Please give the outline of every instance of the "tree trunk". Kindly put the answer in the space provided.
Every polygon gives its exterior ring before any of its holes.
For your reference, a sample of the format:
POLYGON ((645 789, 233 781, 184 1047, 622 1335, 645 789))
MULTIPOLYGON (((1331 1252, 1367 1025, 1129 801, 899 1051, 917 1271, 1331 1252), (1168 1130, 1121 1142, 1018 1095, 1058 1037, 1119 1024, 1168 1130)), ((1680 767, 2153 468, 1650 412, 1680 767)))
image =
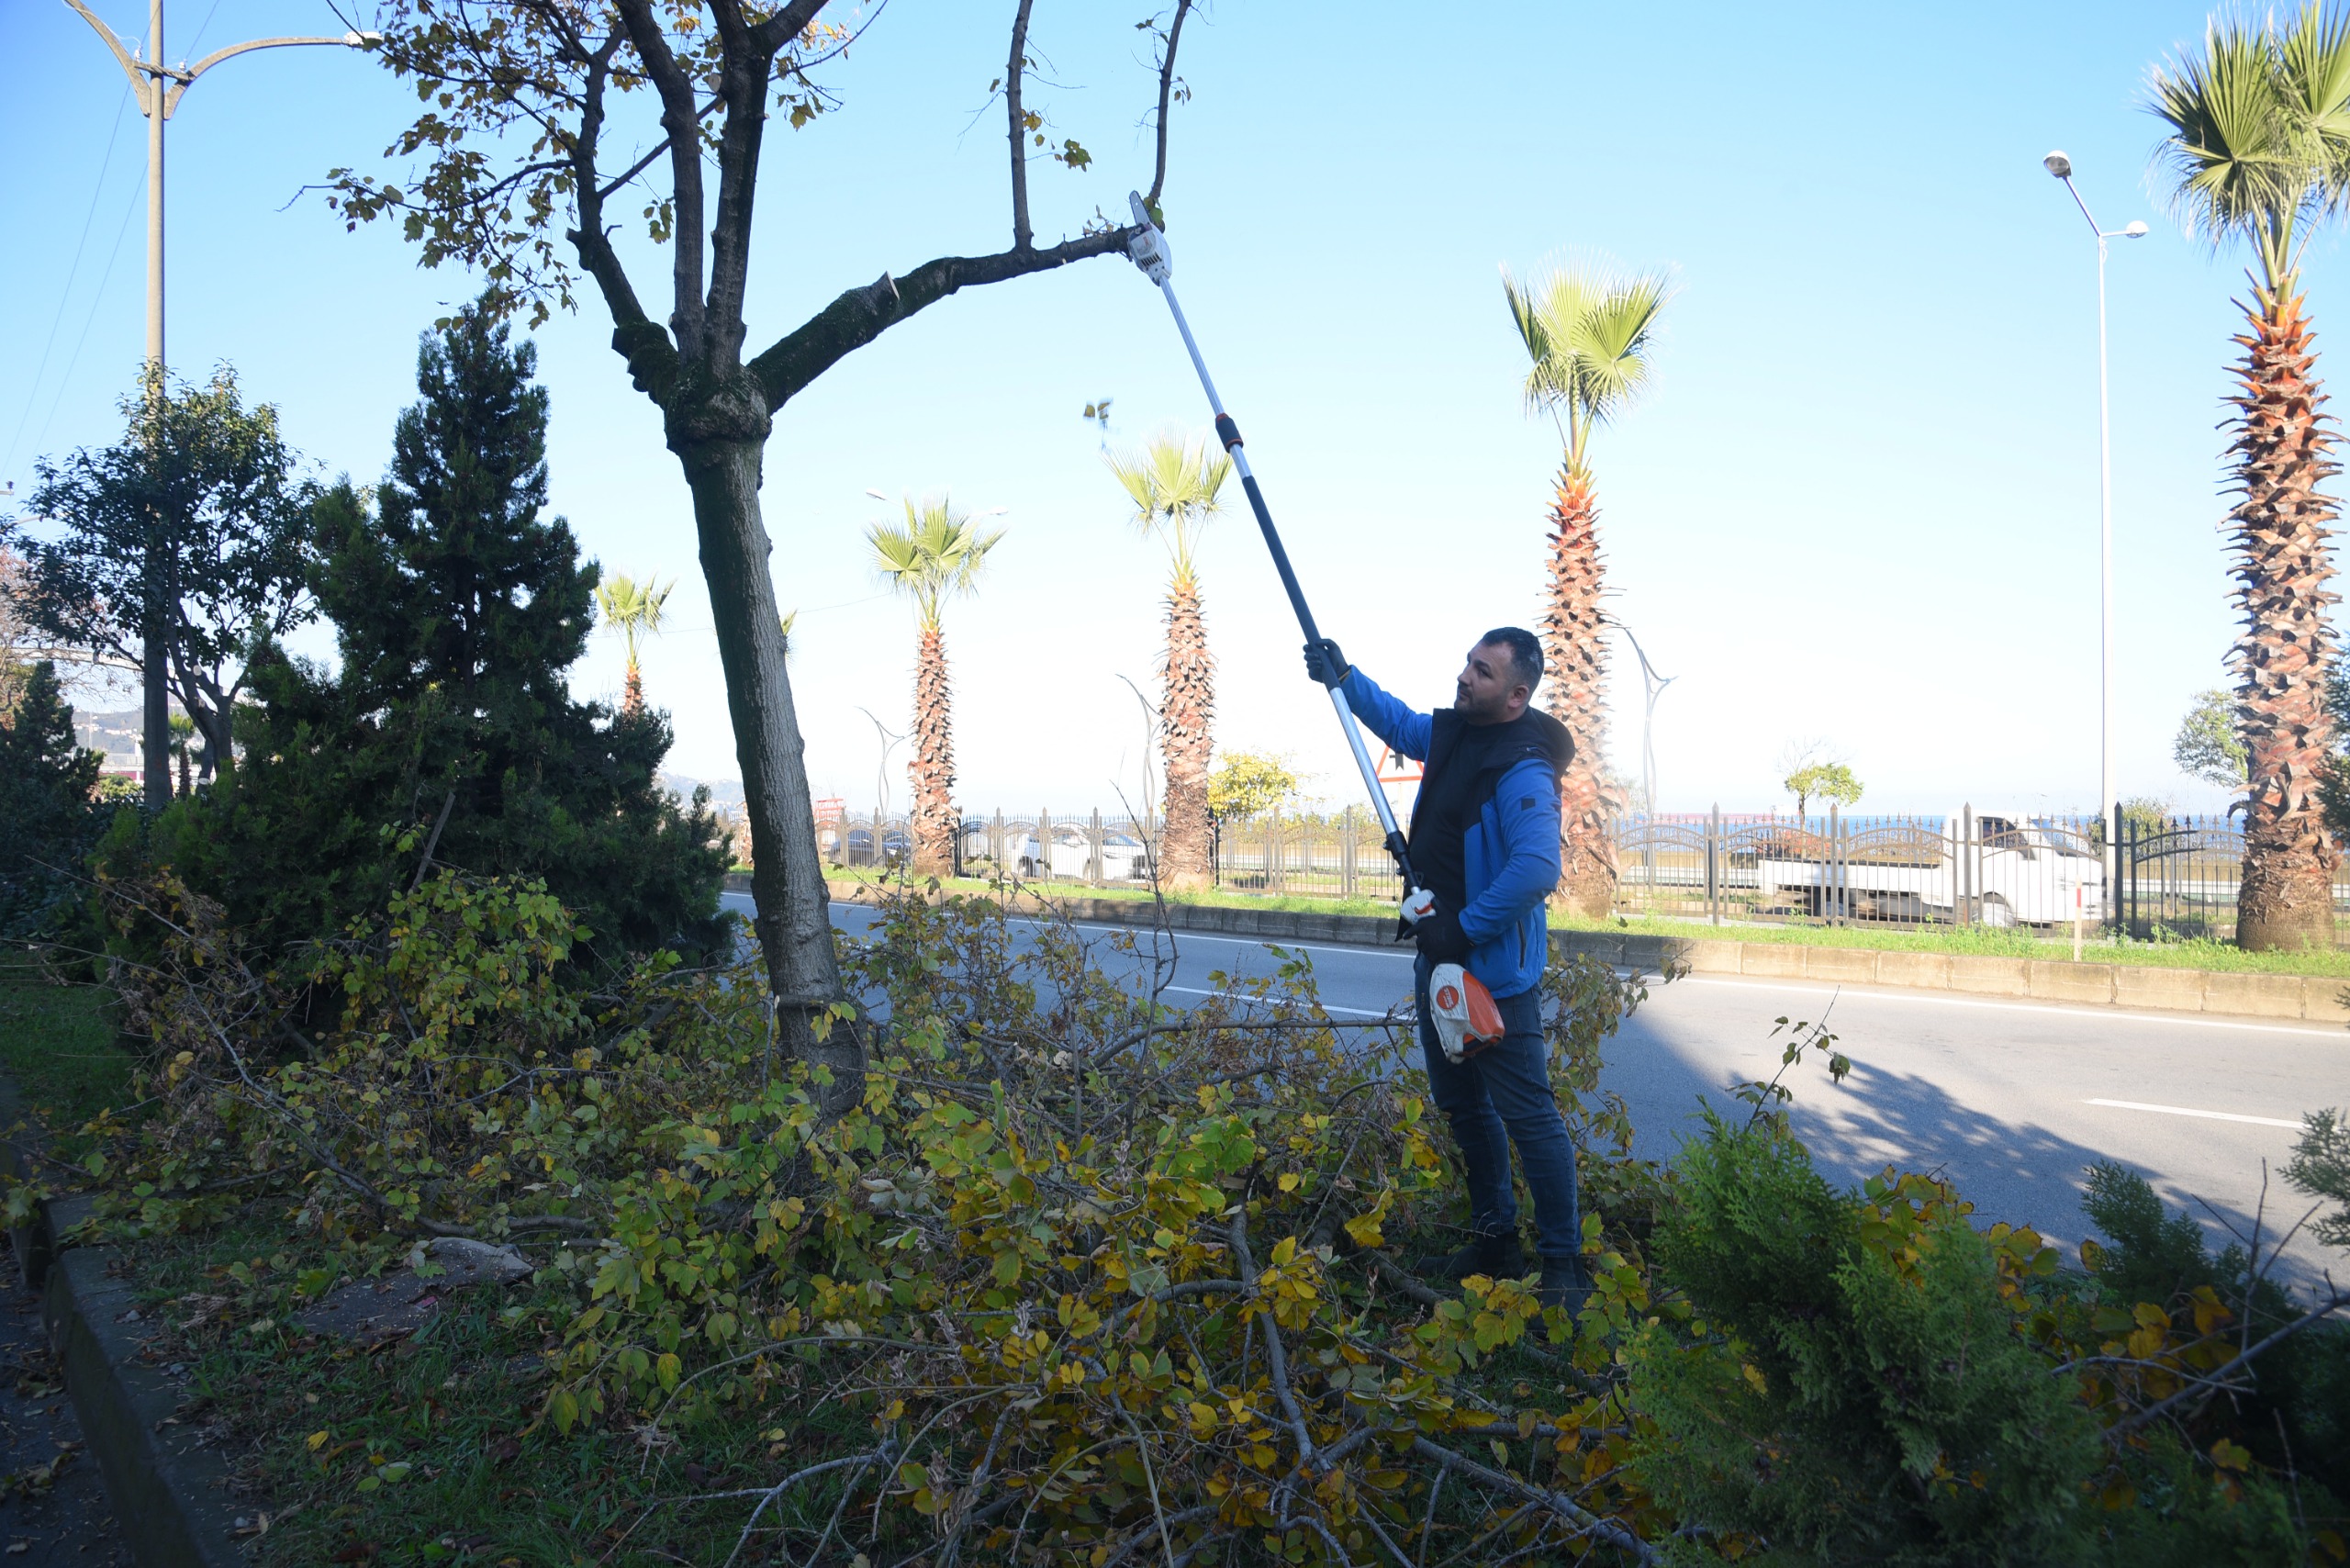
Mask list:
POLYGON ((1610 834, 1611 801, 1601 773, 1606 722, 1606 672, 1601 597, 1604 573, 1597 547, 1595 502, 1589 478, 1562 470, 1549 521, 1550 541, 1549 606, 1542 625, 1547 679, 1550 682, 1549 711, 1567 728, 1575 747, 1561 785, 1561 876, 1558 896, 1572 913, 1602 918, 1612 912, 1617 876, 1610 834))
POLYGON ((169 714, 168 636, 162 629, 151 627, 143 633, 141 649, 142 706, 143 801, 150 813, 161 812, 169 802, 173 795, 169 714))
POLYGON ((918 876, 947 877, 953 873, 957 825, 952 802, 954 769, 949 677, 941 628, 925 625, 919 644, 914 698, 915 751, 908 769, 913 795, 911 825, 913 872, 918 876))
POLYGON ((2249 331, 2234 340, 2244 349, 2234 444, 2242 498, 2230 514, 2244 631, 2231 657, 2240 679, 2237 710, 2249 758, 2237 940, 2247 950, 2335 946, 2331 879, 2340 858, 2324 823, 2322 792, 2330 769, 2333 725, 2325 705, 2325 678, 2334 643, 2326 610, 2340 598, 2325 588, 2333 575, 2328 541, 2336 509, 2317 488, 2336 471, 2310 332, 2299 295, 2258 292, 2249 331))
POLYGON ((1158 868, 1163 885, 1178 891, 1208 888, 1212 880, 1211 837, 1207 797, 1208 778, 1212 761, 1214 660, 1207 644, 1201 595, 1195 582, 1178 581, 1170 587, 1167 606, 1167 635, 1161 713, 1162 750, 1165 769, 1164 831, 1158 868))
POLYGON ((640 668, 635 660, 632 659, 627 664, 624 679, 624 690, 621 711, 623 715, 633 718, 643 714, 644 705, 640 668))
POLYGON ((770 424, 755 386, 722 389, 702 405, 668 410, 669 445, 680 457, 693 497, 701 563, 707 582, 743 780, 752 846, 755 925, 777 1008, 778 1048, 818 1071, 817 1099, 828 1115, 840 1115, 862 1101, 865 1060, 859 1029, 850 1026, 825 1027, 826 1010, 844 998, 803 760, 804 747, 785 666, 778 613, 767 564, 771 549, 759 505, 764 444, 770 424))

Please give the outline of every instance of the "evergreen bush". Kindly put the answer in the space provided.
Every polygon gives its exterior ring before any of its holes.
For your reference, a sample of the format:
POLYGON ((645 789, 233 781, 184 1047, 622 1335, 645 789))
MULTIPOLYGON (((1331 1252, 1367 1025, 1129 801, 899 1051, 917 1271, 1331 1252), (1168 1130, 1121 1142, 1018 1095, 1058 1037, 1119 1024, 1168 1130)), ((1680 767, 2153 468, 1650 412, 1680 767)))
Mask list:
POLYGON ((283 952, 375 916, 432 866, 543 883, 585 928, 574 969, 616 969, 626 956, 664 948, 706 956, 726 940, 717 896, 727 859, 702 791, 682 811, 657 778, 672 734, 658 711, 622 715, 571 699, 564 677, 587 646, 597 574, 562 518, 545 519, 547 392, 532 381, 536 355, 492 311, 475 307, 423 340, 419 359, 420 401, 398 418, 389 475, 372 494, 342 482, 317 501, 311 590, 336 631, 341 666, 332 674, 263 643, 250 656, 250 700, 237 711, 240 767, 209 795, 177 802, 151 824, 119 823, 100 860, 118 878, 165 867, 223 910, 228 926, 266 952, 283 952))

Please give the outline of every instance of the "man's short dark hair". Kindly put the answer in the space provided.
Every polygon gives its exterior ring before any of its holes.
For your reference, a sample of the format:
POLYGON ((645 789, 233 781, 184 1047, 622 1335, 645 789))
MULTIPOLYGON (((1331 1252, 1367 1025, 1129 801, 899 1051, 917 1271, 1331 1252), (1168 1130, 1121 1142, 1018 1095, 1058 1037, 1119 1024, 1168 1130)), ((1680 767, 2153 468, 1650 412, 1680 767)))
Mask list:
POLYGON ((1532 633, 1521 628, 1511 626, 1491 630, 1480 639, 1480 644, 1504 647, 1509 651, 1517 678, 1527 685, 1529 694, 1538 687, 1544 672, 1544 662, 1539 642, 1532 633))

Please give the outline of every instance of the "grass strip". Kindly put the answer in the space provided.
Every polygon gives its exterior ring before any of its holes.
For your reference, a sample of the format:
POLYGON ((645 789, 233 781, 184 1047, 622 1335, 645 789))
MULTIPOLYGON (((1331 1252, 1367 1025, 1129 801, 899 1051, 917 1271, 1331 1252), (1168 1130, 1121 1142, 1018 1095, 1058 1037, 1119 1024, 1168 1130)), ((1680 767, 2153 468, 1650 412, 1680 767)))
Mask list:
MULTIPOLYGON (((2027 931, 1975 926, 1928 931, 1764 922, 1715 924, 1702 920, 1636 915, 1595 919, 1574 916, 1554 908, 1548 918, 1551 929, 1833 948, 2019 958, 2047 961, 2070 961, 2074 950, 2069 934, 2042 935, 2027 931)), ((2153 941, 2116 940, 2093 936, 2082 944, 2081 961, 2151 968, 2350 979, 2350 949, 2250 952, 2211 938, 2181 937, 2153 941)), ((1395 905, 1382 900, 1260 895, 1210 890, 1164 894, 1169 904, 1303 913, 1390 916, 1395 905)), ((1149 889, 1060 882, 1024 882, 1023 890, 1048 901, 1085 898, 1147 903, 1153 896, 1149 889)), ((887 870, 834 868, 831 879, 880 889, 904 880, 887 870)), ((994 883, 968 877, 939 879, 945 891, 979 895, 994 891, 994 883)))
POLYGON ((50 1129, 57 1153, 70 1159, 79 1155, 73 1132, 103 1109, 124 1104, 135 1058, 118 1041, 111 994, 100 986, 58 982, 32 958, 16 952, 0 952, 0 1070, 17 1085, 28 1110, 36 1112, 50 1129))

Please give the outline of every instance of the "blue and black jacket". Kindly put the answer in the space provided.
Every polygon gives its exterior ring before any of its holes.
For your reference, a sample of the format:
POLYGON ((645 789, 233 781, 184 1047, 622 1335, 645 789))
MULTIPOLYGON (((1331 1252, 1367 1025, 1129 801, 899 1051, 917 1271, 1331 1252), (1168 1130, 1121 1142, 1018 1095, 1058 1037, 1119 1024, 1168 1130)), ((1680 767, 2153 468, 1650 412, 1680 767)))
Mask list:
MULTIPOLYGON (((1476 824, 1465 833, 1463 850, 1467 905, 1458 913, 1461 930, 1473 947, 1466 967, 1499 999, 1520 994, 1539 983, 1549 955, 1544 904, 1559 879, 1561 811, 1558 782, 1574 751, 1566 729, 1549 715, 1530 707, 1526 713, 1539 736, 1517 752, 1492 759, 1477 785, 1480 805, 1476 824)), ((1450 708, 1422 715, 1385 691, 1357 668, 1348 676, 1342 689, 1360 721, 1399 755, 1424 762, 1424 778, 1437 777, 1465 722, 1450 708)))

